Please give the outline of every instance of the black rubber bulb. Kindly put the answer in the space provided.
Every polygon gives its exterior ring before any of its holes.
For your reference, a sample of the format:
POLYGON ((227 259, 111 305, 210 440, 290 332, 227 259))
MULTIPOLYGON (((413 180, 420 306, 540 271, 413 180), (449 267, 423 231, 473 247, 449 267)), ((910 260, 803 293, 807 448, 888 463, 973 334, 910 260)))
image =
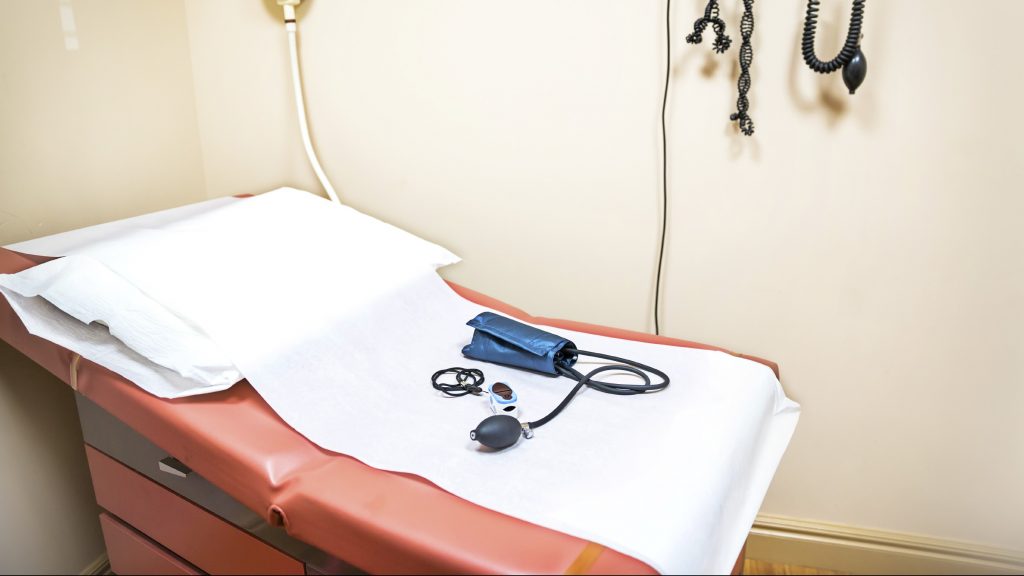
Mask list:
POLYGON ((851 95, 855 93, 857 89, 863 82, 866 76, 867 70, 867 64, 866 59, 859 47, 856 54, 843 68, 842 77, 851 95))
POLYGON ((470 438, 479 442, 485 446, 497 450, 501 450, 514 445, 522 434, 523 429, 519 420, 514 417, 506 415, 493 415, 483 420, 476 428, 470 432, 470 438))

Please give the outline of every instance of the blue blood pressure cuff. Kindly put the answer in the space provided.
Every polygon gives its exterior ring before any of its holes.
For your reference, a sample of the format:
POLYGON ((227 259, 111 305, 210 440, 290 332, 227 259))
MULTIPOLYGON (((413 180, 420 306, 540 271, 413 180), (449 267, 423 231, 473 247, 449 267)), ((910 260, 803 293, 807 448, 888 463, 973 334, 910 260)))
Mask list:
POLYGON ((469 358, 557 376, 558 372, 556 366, 569 368, 576 362, 577 356, 574 343, 560 336, 546 332, 500 315, 485 311, 466 323, 475 329, 471 343, 463 348, 462 353, 469 358))

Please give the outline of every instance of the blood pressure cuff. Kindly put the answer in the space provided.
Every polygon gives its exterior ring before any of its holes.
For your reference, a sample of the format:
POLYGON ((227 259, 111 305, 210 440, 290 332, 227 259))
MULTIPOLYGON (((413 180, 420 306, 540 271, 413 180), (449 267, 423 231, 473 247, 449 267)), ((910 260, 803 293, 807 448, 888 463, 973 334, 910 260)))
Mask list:
POLYGON ((463 348, 462 353, 469 358, 557 376, 556 365, 569 369, 576 361, 575 344, 560 336, 546 332, 500 315, 485 311, 466 323, 475 329, 471 343, 463 348))

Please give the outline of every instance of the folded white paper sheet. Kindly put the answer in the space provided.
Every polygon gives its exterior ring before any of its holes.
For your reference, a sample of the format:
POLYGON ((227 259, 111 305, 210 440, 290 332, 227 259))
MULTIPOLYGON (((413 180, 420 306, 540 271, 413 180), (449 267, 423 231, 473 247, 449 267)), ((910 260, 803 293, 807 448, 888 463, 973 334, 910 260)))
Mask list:
MULTIPOLYGON (((243 379, 229 358, 205 333, 175 315, 98 261, 86 255, 72 255, 47 262, 14 275, 0 274, 0 289, 5 293, 14 292, 23 297, 41 297, 84 325, 95 324, 107 328, 109 334, 140 355, 186 379, 194 380, 198 386, 222 389, 243 379)), ((67 323, 60 321, 61 331, 67 323)))
POLYGON ((5 296, 30 333, 60 345, 122 376, 155 396, 166 398, 177 398, 220 391, 229 388, 233 383, 217 385, 203 385, 192 379, 184 377, 142 356, 111 335, 107 328, 96 323, 85 325, 41 297, 24 297, 13 291, 0 288, 0 293, 5 296))
MULTIPOLYGON (((224 369, 221 380, 211 383, 185 376, 157 363, 137 352, 112 335, 103 321, 85 324, 41 297, 26 297, 11 289, 0 286, 0 290, 26 325, 30 333, 54 342, 128 379, 151 394, 166 398, 177 398, 220 391, 236 383, 238 371, 231 366, 224 369), (232 379, 231 370, 236 376, 232 379)), ((235 198, 220 198, 136 217, 110 222, 5 246, 5 248, 27 254, 58 257, 99 242, 115 241, 132 231, 156 228, 230 205, 240 200, 235 198)), ((23 282, 20 287, 28 291, 35 287, 44 290, 45 282, 38 278, 32 282, 23 282)), ((83 285, 91 284, 92 280, 87 276, 75 279, 83 285)), ((48 269, 37 267, 25 277, 44 272, 48 269)), ((80 297, 88 297, 88 293, 80 293, 80 297)))

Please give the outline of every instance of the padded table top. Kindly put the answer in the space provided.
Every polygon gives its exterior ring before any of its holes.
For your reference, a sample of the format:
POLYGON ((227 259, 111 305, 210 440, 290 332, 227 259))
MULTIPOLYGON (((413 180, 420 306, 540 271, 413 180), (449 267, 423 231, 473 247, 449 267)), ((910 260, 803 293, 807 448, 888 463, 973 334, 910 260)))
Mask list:
MULTIPOLYGON (((318 448, 283 422, 245 381, 224 392, 172 400, 155 398, 120 376, 82 358, 72 374, 74 353, 28 333, 5 299, 0 297, 0 337, 249 508, 261 513, 269 523, 283 526, 289 534, 369 572, 404 573, 467 572, 478 573, 654 573, 652 568, 639 560, 568 535, 480 507, 447 492, 419 477, 374 469, 354 459, 318 448)), ((531 323, 638 341, 715 350, 722 349, 692 342, 581 323, 528 316, 525 312, 471 290, 452 284, 461 297, 531 323)), ((15 273, 46 260, 0 249, 0 273, 15 273)), ((742 356, 767 365, 778 375, 778 367, 770 361, 742 356)))

